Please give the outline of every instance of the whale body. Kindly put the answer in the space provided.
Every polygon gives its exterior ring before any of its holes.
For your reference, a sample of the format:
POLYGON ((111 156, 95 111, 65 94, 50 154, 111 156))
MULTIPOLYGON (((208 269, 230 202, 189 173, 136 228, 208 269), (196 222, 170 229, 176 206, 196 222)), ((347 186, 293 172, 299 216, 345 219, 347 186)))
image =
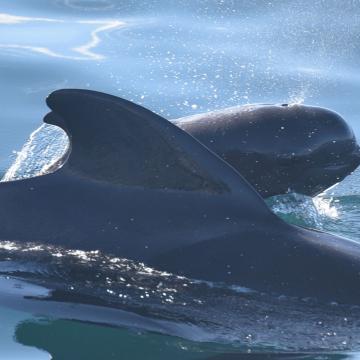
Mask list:
POLYGON ((360 304, 360 246, 355 242, 332 235, 287 224, 270 211, 261 197, 247 181, 232 167, 194 138, 170 122, 142 107, 114 96, 87 90, 66 89, 54 92, 46 99, 51 111, 43 121, 63 128, 71 142, 59 169, 53 173, 29 179, 0 183, 0 238, 20 242, 32 242, 74 249, 95 250, 143 262, 150 266, 193 278, 237 284, 257 290, 300 296, 313 296, 321 299, 360 304))
POLYGON ((283 104, 281 105, 249 105, 196 115, 176 120, 175 124, 196 138, 202 143, 221 157, 243 175, 263 197, 267 197, 281 194, 291 191, 311 196, 317 195, 342 180, 360 165, 360 151, 353 131, 340 115, 330 110, 318 107, 295 104, 283 104))

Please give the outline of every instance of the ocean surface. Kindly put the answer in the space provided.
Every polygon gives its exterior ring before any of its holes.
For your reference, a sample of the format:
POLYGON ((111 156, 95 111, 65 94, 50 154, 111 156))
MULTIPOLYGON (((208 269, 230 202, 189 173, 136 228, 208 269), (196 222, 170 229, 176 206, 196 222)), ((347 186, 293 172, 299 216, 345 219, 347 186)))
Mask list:
MULTIPOLYGON (((302 103, 327 107, 341 114, 351 125, 360 139, 360 0, 44 0, 0 0, 0 177, 9 180, 43 174, 48 165, 60 156, 66 147, 67 139, 59 129, 41 123, 46 112, 45 98, 51 91, 62 88, 84 88, 107 92, 139 103, 169 119, 250 103, 302 103)), ((23 246, 0 239, 0 359, 32 360, 37 359, 219 359, 360 359, 360 307, 320 302, 314 299, 259 293, 245 288, 205 282, 160 272, 145 265, 95 252, 70 251, 42 246, 23 246)), ((335 187, 313 199, 296 194, 273 197, 267 201, 272 210, 289 222, 334 233, 360 242, 360 169, 335 187)))

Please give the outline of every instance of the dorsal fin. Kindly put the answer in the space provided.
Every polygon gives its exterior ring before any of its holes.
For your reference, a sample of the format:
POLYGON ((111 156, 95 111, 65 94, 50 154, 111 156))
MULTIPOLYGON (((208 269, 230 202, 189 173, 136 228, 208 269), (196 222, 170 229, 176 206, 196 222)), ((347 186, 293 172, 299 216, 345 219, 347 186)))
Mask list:
POLYGON ((142 107, 126 100, 114 96, 87 90, 66 89, 53 92, 47 99, 47 104, 53 110, 45 117, 44 122, 59 126, 65 130, 70 139, 69 156, 63 168, 79 175, 98 180, 124 185, 160 189, 189 190, 205 191, 215 193, 243 193, 245 188, 247 194, 260 199, 257 193, 251 187, 235 170, 192 137, 165 119, 142 107))

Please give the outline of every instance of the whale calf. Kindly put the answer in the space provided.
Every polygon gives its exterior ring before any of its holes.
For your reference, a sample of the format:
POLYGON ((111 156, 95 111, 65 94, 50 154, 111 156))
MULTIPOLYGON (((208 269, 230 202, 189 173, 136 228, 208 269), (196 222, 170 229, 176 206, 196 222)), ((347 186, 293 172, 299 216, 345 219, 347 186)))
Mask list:
POLYGON ((347 303, 360 304, 360 246, 355 242, 332 235, 287 224, 270 211, 262 198, 246 180, 232 167, 194 138, 172 123, 142 107, 120 98, 88 90, 65 89, 54 92, 46 100, 52 111, 44 118, 44 122, 61 127, 68 134, 70 145, 59 169, 52 173, 29 179, 0 183, 0 239, 22 242, 32 242, 85 250, 95 250, 143 262, 158 269, 194 278, 236 284, 258 290, 298 296, 310 296, 347 303))
POLYGON ((283 104, 281 105, 251 105, 231 108, 213 112, 196 115, 176 120, 175 124, 193 136, 235 168, 248 180, 263 197, 277 195, 292 191, 310 196, 316 195, 342 180, 360 165, 360 151, 353 132, 343 118, 336 113, 324 108, 294 104, 283 104))

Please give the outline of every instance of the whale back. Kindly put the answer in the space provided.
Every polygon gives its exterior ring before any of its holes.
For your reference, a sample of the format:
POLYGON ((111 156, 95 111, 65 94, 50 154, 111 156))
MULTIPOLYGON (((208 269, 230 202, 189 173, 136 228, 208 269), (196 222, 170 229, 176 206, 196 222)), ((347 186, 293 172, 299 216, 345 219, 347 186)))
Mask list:
POLYGON ((229 194, 242 197, 242 201, 254 202, 266 209, 265 203, 252 187, 239 173, 190 135, 160 116, 140 106, 126 100, 113 96, 93 91, 68 89, 54 92, 46 100, 52 111, 45 117, 44 121, 62 128, 68 135, 70 143, 64 167, 60 170, 85 178, 122 186, 129 186, 150 189, 187 191, 196 191, 215 194, 229 194))
POLYGON ((69 136, 70 144, 63 166, 53 173, 29 179, 0 184, 0 239, 26 242, 30 240, 39 243, 84 250, 99 250, 104 253, 143 262, 158 269, 199 279, 232 283, 263 291, 272 291, 291 295, 316 296, 326 299, 346 301, 353 298, 360 299, 359 275, 360 271, 360 249, 358 244, 327 234, 301 229, 285 223, 271 212, 256 191, 230 166, 191 136, 161 117, 139 106, 112 96, 84 90, 62 90, 51 94, 47 101, 52 111, 44 121, 62 127, 69 136))

